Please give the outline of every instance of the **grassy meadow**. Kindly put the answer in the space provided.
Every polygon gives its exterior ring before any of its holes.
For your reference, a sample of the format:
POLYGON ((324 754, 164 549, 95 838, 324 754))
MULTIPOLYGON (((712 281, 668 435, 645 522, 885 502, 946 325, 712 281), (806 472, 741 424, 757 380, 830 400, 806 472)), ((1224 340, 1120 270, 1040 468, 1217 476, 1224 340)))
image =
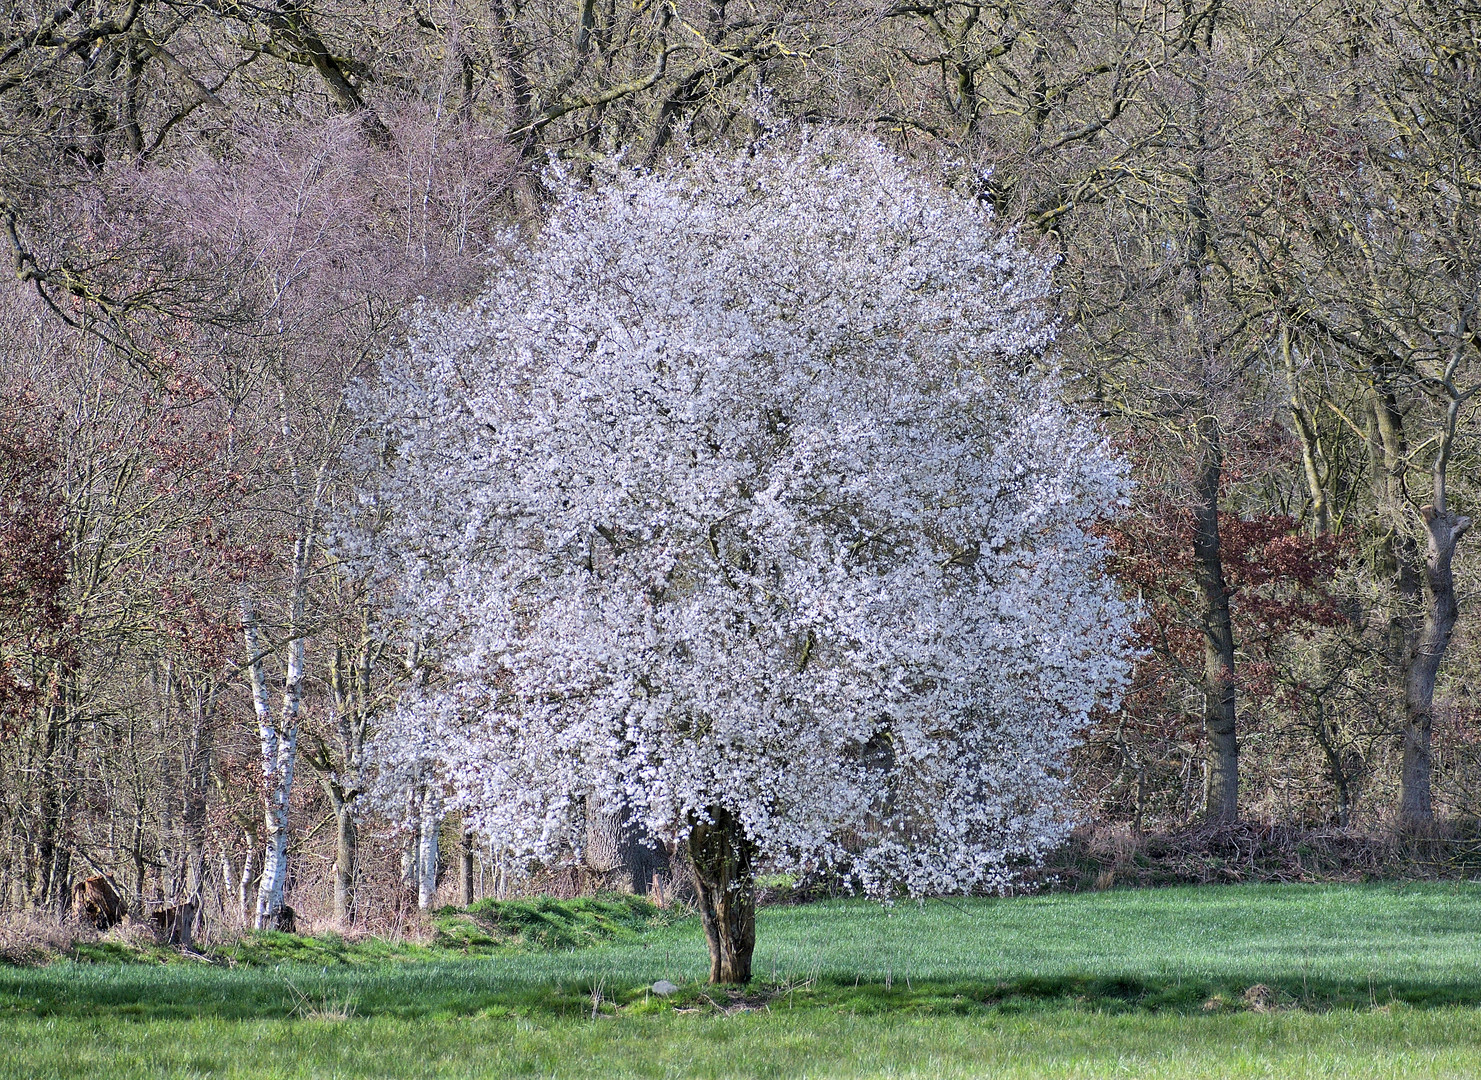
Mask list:
POLYGON ((708 963, 698 923, 611 905, 568 919, 559 907, 440 920, 439 943, 426 948, 263 934, 204 961, 160 962, 162 955, 94 952, 40 966, 0 968, 0 1077, 462 1077, 466 1076, 717 1077, 1298 1077, 1481 1076, 1481 884, 1409 884, 1400 886, 1266 886, 1137 890, 895 905, 842 901, 762 910, 752 986, 722 990, 701 983, 708 963), (663 1000, 647 990, 660 977, 682 986, 663 1000))

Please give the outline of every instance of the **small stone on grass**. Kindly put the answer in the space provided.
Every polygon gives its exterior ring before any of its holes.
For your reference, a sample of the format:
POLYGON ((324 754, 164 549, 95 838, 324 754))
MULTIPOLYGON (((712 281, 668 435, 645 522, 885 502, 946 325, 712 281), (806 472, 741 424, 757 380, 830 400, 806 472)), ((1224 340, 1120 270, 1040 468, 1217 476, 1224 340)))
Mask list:
POLYGON ((666 997, 671 995, 678 991, 679 987, 675 984, 665 979, 660 979, 652 985, 651 990, 654 994, 662 997, 666 997))

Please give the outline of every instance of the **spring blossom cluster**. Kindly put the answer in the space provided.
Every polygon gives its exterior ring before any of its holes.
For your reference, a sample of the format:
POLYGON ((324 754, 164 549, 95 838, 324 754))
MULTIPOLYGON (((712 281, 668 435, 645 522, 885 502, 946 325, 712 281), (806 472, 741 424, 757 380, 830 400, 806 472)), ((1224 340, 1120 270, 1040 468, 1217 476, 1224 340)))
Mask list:
POLYGON ((736 815, 762 858, 781 868, 839 867, 876 895, 1003 888, 1016 867, 1060 840, 1067 826, 1067 753, 1095 705, 1112 702, 1127 673, 1129 609, 1102 571, 1102 545, 1087 530, 1124 500, 1127 473, 1091 424, 1071 412, 1037 361, 1050 341, 1048 269, 980 205, 917 177, 879 146, 827 133, 736 156, 706 155, 662 174, 619 173, 593 189, 570 188, 535 245, 496 273, 486 295, 466 310, 422 310, 407 347, 387 359, 361 404, 379 424, 385 465, 375 483, 390 520, 383 538, 406 618, 440 656, 440 675, 403 703, 375 746, 386 775, 432 767, 474 828, 512 855, 553 861, 573 854, 572 822, 590 792, 670 839, 722 806, 736 815))

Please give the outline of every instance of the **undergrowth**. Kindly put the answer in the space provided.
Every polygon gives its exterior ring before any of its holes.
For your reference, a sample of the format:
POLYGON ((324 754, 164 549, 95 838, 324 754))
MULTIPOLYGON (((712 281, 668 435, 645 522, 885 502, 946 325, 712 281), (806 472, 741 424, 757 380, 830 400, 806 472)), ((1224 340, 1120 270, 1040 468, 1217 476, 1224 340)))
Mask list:
POLYGON ((581 948, 607 942, 632 939, 685 918, 691 913, 684 907, 662 909, 638 896, 614 894, 576 899, 482 900, 469 908, 443 907, 430 916, 432 934, 427 941, 334 933, 296 934, 273 931, 249 931, 195 953, 159 944, 145 928, 129 923, 102 934, 64 923, 26 926, 0 938, 0 966, 35 967, 61 959, 90 964, 215 964, 230 967, 274 966, 286 964, 355 966, 581 948))

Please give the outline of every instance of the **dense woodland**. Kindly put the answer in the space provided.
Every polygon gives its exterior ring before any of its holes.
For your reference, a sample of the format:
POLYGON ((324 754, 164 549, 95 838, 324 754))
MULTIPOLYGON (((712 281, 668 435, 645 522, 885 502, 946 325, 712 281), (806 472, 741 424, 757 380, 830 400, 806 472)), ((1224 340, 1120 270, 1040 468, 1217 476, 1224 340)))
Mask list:
MULTIPOLYGON (((1481 11, 1446 0, 1320 0, 1299 10, 1264 0, 1048 0, 847 4, 810 0, 529 0, 187 4, 164 0, 15 1, 0 14, 0 221, 13 278, 0 301, 0 907, 63 910, 78 877, 111 873, 136 909, 202 896, 208 921, 253 922, 264 865, 286 868, 286 898, 304 917, 385 927, 443 899, 525 888, 527 868, 466 835, 433 776, 408 776, 394 797, 377 785, 374 739, 393 701, 428 675, 427 644, 384 616, 380 580, 343 558, 342 531, 364 510, 354 387, 405 334, 408 308, 468 301, 502 254, 537 232, 551 205, 552 169, 577 180, 617 162, 657 171, 699 149, 741 148, 799 126, 832 125, 876 138, 957 195, 981 201, 1054 267, 1055 363, 1072 404, 1095 415, 1133 466, 1131 508, 1102 525, 1125 594, 1142 601, 1141 656, 1120 711, 1101 715, 1075 756, 1074 790, 1085 833, 1124 839, 1259 824, 1330 836, 1467 835, 1481 815, 1480 645, 1470 609, 1480 575, 1467 532, 1477 502, 1481 305, 1481 11)), ((590 804, 581 866, 541 880, 549 888, 651 884, 619 826, 590 804)))

